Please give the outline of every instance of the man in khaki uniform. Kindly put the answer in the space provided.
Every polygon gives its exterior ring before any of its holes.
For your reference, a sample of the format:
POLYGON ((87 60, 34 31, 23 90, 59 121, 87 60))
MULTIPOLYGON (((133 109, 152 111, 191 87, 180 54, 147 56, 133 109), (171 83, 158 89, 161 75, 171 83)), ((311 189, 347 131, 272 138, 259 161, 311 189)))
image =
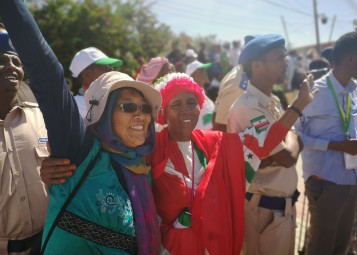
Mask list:
POLYGON ((243 78, 243 71, 241 66, 238 65, 229 72, 227 74, 222 80, 219 89, 218 95, 215 102, 215 108, 213 118, 213 130, 217 130, 225 132, 227 131, 227 127, 228 115, 230 109, 235 100, 243 93, 245 88, 242 88, 241 83, 245 84, 247 82, 243 78))
MULTIPOLYGON (((215 101, 215 109, 213 115, 213 130, 217 130, 225 132, 227 131, 228 114, 232 105, 239 96, 243 94, 247 87, 248 81, 248 77, 244 74, 243 69, 241 65, 234 66, 230 72, 228 72, 222 80, 219 89, 218 95, 215 101)), ((244 39, 245 44, 246 44, 255 37, 247 34, 244 39)))
MULTIPOLYGON (((300 149, 298 137, 293 132, 289 132, 284 141, 271 153, 269 157, 263 160, 256 174, 246 195, 245 216, 245 242, 244 253, 248 255, 294 255, 295 228, 295 220, 296 214, 294 205, 297 199, 297 176, 295 165, 300 149)), ((275 121, 282 116, 283 112, 279 99, 272 94, 273 84, 281 82, 284 78, 287 65, 285 60, 286 54, 285 41, 280 35, 264 35, 253 38, 244 48, 239 61, 250 81, 246 92, 238 98, 233 105, 229 114, 228 125, 228 132, 240 132, 249 127, 254 126, 258 132, 266 129, 275 121)), ((298 109, 291 107, 294 111, 298 109)))
POLYGON ((48 197, 46 188, 40 177, 40 166, 43 158, 49 155, 46 145, 47 135, 42 115, 37 104, 28 102, 18 102, 16 96, 24 75, 22 64, 5 30, 0 32, 0 255, 27 255, 34 246, 40 247, 41 235, 47 213, 48 197))

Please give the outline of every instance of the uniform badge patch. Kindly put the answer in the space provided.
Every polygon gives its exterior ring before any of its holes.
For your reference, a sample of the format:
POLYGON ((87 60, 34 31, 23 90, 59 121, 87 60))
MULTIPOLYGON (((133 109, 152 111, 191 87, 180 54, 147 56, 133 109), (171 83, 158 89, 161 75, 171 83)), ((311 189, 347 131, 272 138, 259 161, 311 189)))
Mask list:
POLYGON ((265 117, 266 116, 262 115, 258 117, 251 120, 250 121, 252 125, 253 126, 254 126, 258 133, 259 133, 267 129, 268 128, 270 123, 269 122, 265 117))
POLYGON ((247 88, 249 79, 247 75, 245 74, 247 73, 243 73, 242 76, 240 84, 240 88, 244 90, 248 89, 247 88))
POLYGON ((38 138, 38 142, 39 144, 43 144, 47 142, 48 142, 48 138, 38 138))

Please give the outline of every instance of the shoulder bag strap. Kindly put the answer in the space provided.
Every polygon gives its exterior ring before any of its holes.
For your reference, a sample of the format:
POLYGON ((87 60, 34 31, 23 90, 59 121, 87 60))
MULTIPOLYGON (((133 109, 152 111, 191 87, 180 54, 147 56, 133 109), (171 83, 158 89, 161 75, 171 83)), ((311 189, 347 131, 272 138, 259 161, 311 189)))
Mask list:
POLYGON ((91 162, 90 162, 82 176, 77 184, 66 200, 57 216, 50 229, 48 233, 41 249, 41 253, 39 254, 43 255, 46 248, 48 242, 59 220, 77 192, 81 186, 88 175, 90 171, 94 166, 99 157, 100 153, 100 149, 96 155, 91 162))

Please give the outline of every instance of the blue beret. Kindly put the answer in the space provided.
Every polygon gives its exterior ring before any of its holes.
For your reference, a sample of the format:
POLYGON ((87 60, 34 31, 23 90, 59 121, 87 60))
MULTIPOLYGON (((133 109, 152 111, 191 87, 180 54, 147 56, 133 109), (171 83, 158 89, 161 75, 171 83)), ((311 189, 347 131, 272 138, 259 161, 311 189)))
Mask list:
POLYGON ((253 39, 258 35, 248 35, 244 37, 244 45, 246 45, 253 39))
POLYGON ((0 32, 0 50, 1 52, 5 52, 15 54, 17 55, 17 53, 14 47, 13 46, 11 41, 7 32, 0 32))
POLYGON ((330 61, 333 60, 333 47, 328 47, 324 49, 323 49, 321 53, 321 56, 325 58, 330 61))
POLYGON ((270 34, 266 35, 258 35, 256 36, 247 43, 244 47, 239 58, 239 64, 243 65, 248 63, 252 61, 253 60, 257 59, 262 55, 272 49, 276 48, 285 47, 285 41, 283 37, 279 35, 275 34, 270 34))

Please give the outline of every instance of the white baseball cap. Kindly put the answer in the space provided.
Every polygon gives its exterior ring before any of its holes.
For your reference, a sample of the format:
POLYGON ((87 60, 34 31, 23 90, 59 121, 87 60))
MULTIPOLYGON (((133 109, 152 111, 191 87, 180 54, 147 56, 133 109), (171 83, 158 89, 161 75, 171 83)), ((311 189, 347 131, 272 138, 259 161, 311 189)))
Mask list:
POLYGON ((93 82, 85 93, 84 98, 86 106, 89 111, 85 119, 86 125, 91 125, 99 121, 104 111, 107 101, 110 92, 120 88, 127 87, 135 88, 141 92, 148 103, 151 104, 153 110, 152 115, 155 120, 157 119, 158 113, 161 107, 162 101, 162 97, 159 91, 158 91, 152 86, 148 84, 138 81, 133 80, 129 75, 116 71, 112 71, 103 74, 93 82))
POLYGON ((197 58, 197 56, 196 52, 192 49, 187 49, 185 53, 186 58, 187 57, 190 57, 197 58))
POLYGON ((101 51, 94 47, 91 47, 84 49, 76 53, 71 63, 69 68, 72 73, 72 76, 76 78, 82 71, 90 65, 94 63, 98 65, 108 65, 114 67, 118 67, 122 65, 123 61, 119 59, 111 58, 110 58, 101 51))
POLYGON ((212 65, 213 64, 209 63, 204 64, 196 60, 197 61, 194 61, 188 65, 187 64, 186 70, 186 74, 190 76, 198 69, 207 69, 211 67, 212 65))

